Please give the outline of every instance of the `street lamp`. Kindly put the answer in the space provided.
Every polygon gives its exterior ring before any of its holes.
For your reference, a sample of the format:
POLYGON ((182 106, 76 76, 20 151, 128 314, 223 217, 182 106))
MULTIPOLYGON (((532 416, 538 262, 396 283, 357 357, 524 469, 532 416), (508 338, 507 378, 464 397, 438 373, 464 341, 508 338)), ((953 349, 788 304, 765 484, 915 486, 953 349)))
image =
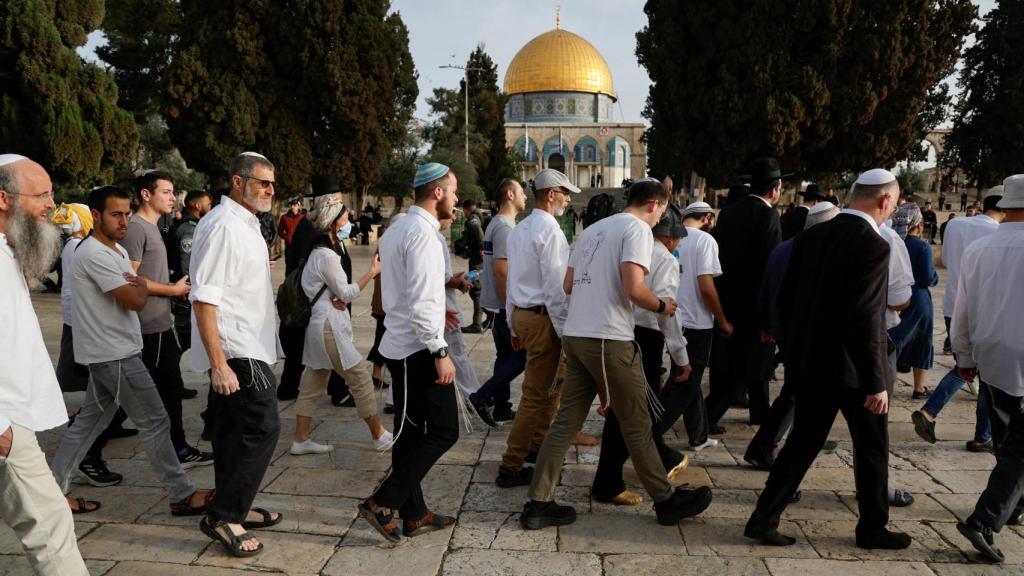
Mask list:
POLYGON ((445 69, 458 69, 464 71, 465 93, 465 160, 468 165, 469 159, 469 148, 468 144, 469 134, 469 128, 468 107, 469 103, 468 98, 469 94, 468 71, 484 71, 484 68, 474 67, 467 67, 455 65, 443 65, 438 68, 445 69))

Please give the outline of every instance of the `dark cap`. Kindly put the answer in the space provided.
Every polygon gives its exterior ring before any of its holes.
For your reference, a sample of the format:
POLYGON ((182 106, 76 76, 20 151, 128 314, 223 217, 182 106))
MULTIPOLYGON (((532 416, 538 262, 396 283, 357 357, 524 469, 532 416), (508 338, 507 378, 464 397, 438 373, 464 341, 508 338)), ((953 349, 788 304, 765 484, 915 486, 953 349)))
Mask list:
POLYGON ((820 189, 817 185, 812 183, 808 185, 806 189, 799 194, 804 198, 810 200, 828 200, 828 196, 823 192, 820 189))
POLYGON ((342 191, 340 185, 336 177, 332 175, 315 175, 312 180, 312 196, 315 197, 342 191))
POLYGON ((778 160, 772 157, 762 157, 754 160, 750 167, 750 173, 745 175, 739 176, 741 180, 759 183, 769 182, 778 179, 785 178, 792 175, 792 173, 782 173, 778 160))
POLYGON ((687 236, 686 228, 683 223, 683 215, 681 210, 673 203, 669 203, 667 209, 659 222, 654 226, 652 231, 655 235, 673 238, 682 238, 687 236))

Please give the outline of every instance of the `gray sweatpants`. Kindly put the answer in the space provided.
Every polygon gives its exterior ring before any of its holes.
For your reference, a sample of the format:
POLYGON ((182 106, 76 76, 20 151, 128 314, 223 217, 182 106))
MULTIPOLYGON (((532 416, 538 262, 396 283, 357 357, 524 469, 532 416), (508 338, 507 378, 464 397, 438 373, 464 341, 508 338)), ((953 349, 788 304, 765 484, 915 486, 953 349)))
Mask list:
POLYGON ((85 402, 71 427, 63 437, 51 463, 51 469, 58 485, 65 494, 70 491, 71 476, 77 469, 95 439, 107 426, 120 405, 140 431, 140 437, 152 468, 168 492, 171 503, 183 500, 196 491, 196 487, 182 469, 169 435, 170 424, 168 416, 155 385, 139 354, 125 359, 89 365, 91 377, 87 390, 85 402))

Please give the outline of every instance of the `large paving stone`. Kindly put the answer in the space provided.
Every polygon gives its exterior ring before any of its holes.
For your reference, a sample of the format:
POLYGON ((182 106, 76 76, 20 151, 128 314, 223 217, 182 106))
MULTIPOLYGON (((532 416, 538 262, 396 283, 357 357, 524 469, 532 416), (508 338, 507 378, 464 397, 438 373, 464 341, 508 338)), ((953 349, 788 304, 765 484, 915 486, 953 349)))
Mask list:
MULTIPOLYGON (((28 560, 25 556, 21 555, 10 556, 6 555, 0 555, 0 576, 36 576, 28 560)), ((87 570, 91 576, 103 576, 110 573, 111 568, 115 566, 115 562, 111 561, 87 560, 85 562, 87 570)))
POLYGON ((249 567, 282 571, 290 573, 313 574, 318 573, 334 553, 340 538, 329 536, 301 534, 267 531, 260 531, 256 536, 264 545, 264 551, 257 556, 249 558, 237 558, 230 556, 222 544, 215 543, 208 547, 196 563, 202 565, 224 567, 228 568, 249 567))
POLYGON ((931 476, 944 487, 948 489, 950 492, 962 494, 979 494, 983 491, 987 484, 991 471, 964 471, 935 471, 931 472, 931 476))
POLYGON ((1018 565, 1014 566, 1008 565, 974 564, 930 564, 929 566, 936 576, 1019 576, 1024 575, 1024 566, 1018 565))
POLYGON ((949 488, 942 483, 937 482, 934 475, 938 473, 928 473, 917 470, 898 470, 890 469, 889 474, 889 482, 891 486, 901 488, 909 491, 914 494, 934 494, 948 492, 949 488))
POLYGON ((963 521, 972 513, 977 503, 979 496, 978 494, 954 494, 934 494, 932 497, 936 500, 953 515, 955 516, 957 520, 963 521))
MULTIPOLYGON (((889 511, 890 519, 894 521, 915 520, 941 522, 952 522, 956 520, 955 515, 928 494, 911 492, 916 500, 912 505, 905 507, 890 506, 889 511)), ((853 494, 843 494, 842 498, 844 503, 859 517, 858 504, 856 498, 853 494)), ((943 496, 942 493, 935 496, 943 496)))
MULTIPOLYGON (((824 520, 845 520, 854 519, 855 515, 851 512, 848 506, 843 503, 838 495, 834 492, 802 489, 801 501, 788 505, 783 515, 783 519, 790 520, 803 520, 807 519, 824 520)), ((746 517, 754 510, 751 506, 746 517)))
POLYGON ((768 472, 758 471, 748 467, 707 467, 706 471, 710 477, 714 488, 729 489, 756 490, 763 489, 766 480, 768 476, 768 472))
POLYGON ((243 570, 203 566, 186 566, 178 564, 170 564, 155 562, 120 562, 105 575, 108 576, 206 576, 252 576, 254 572, 243 570))
POLYGON ((687 557, 644 554, 611 554, 604 557, 604 576, 665 576, 670 574, 676 576, 768 576, 769 572, 762 560, 754 558, 687 557))
POLYGON ((621 553, 639 553, 677 555, 687 553, 677 526, 662 526, 645 518, 630 516, 598 515, 580 515, 574 523, 559 528, 559 551, 566 552, 621 553))
POLYGON ((773 576, 799 576, 832 574, 847 576, 932 576, 932 571, 922 562, 913 562, 843 561, 839 560, 809 559, 771 558, 764 560, 773 576))
POLYGON ((815 558, 819 557, 806 538, 798 525, 789 521, 783 521, 780 525, 779 530, 796 538, 798 543, 787 547, 778 547, 764 546, 743 536, 744 520, 719 518, 705 518, 694 521, 685 521, 680 525, 687 551, 691 555, 702 556, 749 557, 774 557, 815 558))
POLYGON ((560 574, 576 576, 602 576, 601 558, 595 554, 580 554, 463 549, 451 552, 445 559, 441 575, 446 576, 479 576, 484 574, 499 576, 546 576, 554 574, 560 574))
POLYGON ((496 535, 490 548, 504 550, 515 550, 545 552, 554 552, 558 549, 559 529, 550 527, 539 530, 524 530, 519 523, 519 514, 512 514, 501 526, 496 535))
POLYGON ((361 499, 369 496, 386 473, 380 471, 358 470, 299 469, 292 468, 286 470, 269 485, 265 488, 264 492, 309 496, 342 496, 361 499))
MULTIPOLYGON (((492 483, 471 483, 467 491, 461 508, 466 511, 489 511, 520 512, 528 499, 527 495, 528 487, 522 486, 511 488, 501 488, 492 483)), ((560 504, 574 506, 578 513, 588 512, 590 508, 590 487, 560 486, 555 489, 555 500, 560 504)))
POLYGON ((84 558, 103 560, 115 560, 158 561, 179 564, 188 564, 193 562, 210 543, 209 539, 199 531, 198 527, 191 529, 177 527, 140 524, 129 525, 119 524, 106 524, 95 529, 78 543, 80 552, 84 558))
MULTIPOLYGON (((457 548, 480 548, 485 549, 490 548, 496 537, 499 530, 513 514, 509 512, 462 512, 459 516, 452 538, 452 547, 457 548)), ((557 528, 549 528, 544 530, 557 534, 557 528)))
MULTIPOLYGON (((916 467, 926 471, 957 471, 972 470, 991 471, 995 464, 995 456, 989 453, 975 453, 964 451, 962 442, 944 442, 940 444, 932 445, 925 443, 909 445, 899 445, 891 448, 895 454, 912 462, 916 467)), ((941 415, 945 418, 945 412, 941 415)))
POLYGON ((425 499, 429 507, 439 513, 453 516, 457 516, 465 495, 472 473, 472 468, 468 466, 440 465, 435 465, 426 476, 421 484, 425 499))
MULTIPOLYGON (((1024 539, 1018 533, 1011 529, 1004 529, 1000 532, 993 535, 996 545, 1004 554, 1006 558, 1004 565, 1017 565, 1024 564, 1024 539)), ((989 563, 973 547, 969 541, 957 531, 954 523, 932 523, 930 526, 955 547, 959 548, 968 559, 974 562, 989 563)))
POLYGON ((77 486, 68 495, 100 502, 101 508, 87 515, 90 522, 132 522, 159 503, 164 502, 163 513, 169 516, 170 512, 166 497, 166 491, 162 488, 151 488, 127 486, 120 486, 101 488, 89 486, 77 486))
POLYGON ((814 547, 823 558, 837 560, 882 560, 932 562, 958 562, 964 560, 959 551, 951 547, 933 530, 926 524, 910 521, 890 522, 890 529, 908 533, 913 540, 909 548, 902 550, 866 550, 855 546, 855 521, 800 521, 801 525, 814 547))
POLYGON ((434 576, 439 570, 452 535, 452 528, 429 533, 415 538, 404 538, 397 544, 388 543, 364 522, 357 521, 346 538, 341 548, 336 551, 322 571, 323 576, 376 576, 380 574, 399 574, 411 576, 434 576))

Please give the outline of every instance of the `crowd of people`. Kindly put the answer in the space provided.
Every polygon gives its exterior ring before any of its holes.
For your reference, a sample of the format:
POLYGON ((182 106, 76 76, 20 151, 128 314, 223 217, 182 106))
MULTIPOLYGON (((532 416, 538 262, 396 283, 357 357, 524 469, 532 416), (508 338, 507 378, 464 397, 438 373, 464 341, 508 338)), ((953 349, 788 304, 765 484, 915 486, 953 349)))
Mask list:
POLYGON ((780 518, 819 452, 836 448, 827 436, 841 412, 850 431, 859 514, 855 544, 866 549, 906 549, 912 537, 889 529, 889 507, 913 505, 913 494, 890 483, 888 417, 897 372, 913 372, 913 398, 927 401, 912 417, 917 434, 934 444, 939 413, 958 388, 978 382, 977 434, 966 449, 995 452, 996 464, 974 510, 957 528, 988 560, 1003 560, 993 534, 1024 521, 1024 435, 1024 312, 1014 289, 1024 278, 1024 174, 988 191, 981 215, 944 222, 942 258, 948 273, 943 311, 956 365, 932 392, 923 383, 932 363, 935 212, 903 198, 893 173, 875 168, 859 175, 840 209, 834 194, 812 185, 801 192, 803 203, 781 217, 777 206, 787 175, 773 158, 756 159, 719 214, 703 201, 677 205, 670 186, 649 177, 630 184, 623 210, 590 222, 570 247, 558 221, 581 190, 556 169, 542 169, 528 185, 505 179, 494 190, 495 211, 487 222, 465 202, 468 271, 455 271, 445 233, 458 212, 458 177, 447 165, 420 165, 412 182, 414 205, 391 219, 369 268, 357 275, 347 245, 355 224, 374 220, 372 206, 354 219, 335 177, 316 177, 310 212, 291 201, 277 231, 287 244, 285 280, 275 293, 261 215, 272 211, 276 166, 262 154, 244 151, 229 162, 230 190, 216 200, 207 192, 188 193, 175 226, 162 230, 161 223, 176 207, 173 177, 157 170, 138 174, 131 190, 109 185, 92 189, 87 205, 57 205, 45 167, 16 153, 0 155, 0 262, 5 329, 0 341, 0 474, 0 515, 20 539, 37 574, 88 574, 77 547, 72 516, 96 511, 103 503, 68 496, 75 474, 99 487, 123 481, 102 459, 106 440, 137 434, 175 516, 200 516, 199 529, 236 557, 254 556, 264 549, 256 531, 280 523, 282 513, 252 506, 280 434, 279 401, 295 399, 294 456, 331 452, 328 439, 312 437, 316 403, 327 394, 337 406, 353 406, 368 428, 371 448, 392 453, 388 475, 358 506, 358 514, 389 542, 452 526, 458 519, 429 507, 421 484, 436 462, 459 440, 461 419, 511 427, 495 481, 499 488, 530 487, 518 523, 527 530, 571 524, 577 511, 554 500, 566 452, 572 444, 601 446, 591 494, 598 501, 637 507, 646 496, 626 488, 622 467, 630 458, 660 524, 670 526, 708 509, 712 489, 683 482, 691 453, 716 448, 726 410, 740 403, 758 429, 744 456, 746 464, 770 472, 743 534, 764 546, 788 546, 797 540, 779 531, 780 518), (49 359, 29 292, 61 255, 63 332, 56 370, 49 359), (191 370, 210 378, 202 434, 213 450, 202 452, 184 430, 182 400, 196 394, 184 386, 180 366, 186 349, 191 370), (372 285, 376 340, 366 358, 356 348, 350 305, 372 285), (482 384, 474 370, 463 334, 490 331, 496 351, 492 374, 482 384), (69 422, 49 466, 34 434, 69 422), (197 487, 185 470, 213 465, 214 486, 197 487), (689 444, 682 451, 664 438, 681 417, 689 444), (604 425, 600 438, 582 433, 595 403, 604 425), (473 295, 473 318, 464 324, 457 300, 459 292, 473 295), (69 414, 61 392, 84 391, 82 407, 69 414), (386 387, 393 429, 385 427, 377 392, 386 387), (785 383, 773 402, 768 387, 781 361, 785 383), (523 374, 519 404, 513 408, 511 384, 523 374), (271 366, 285 358, 280 381, 271 366), (707 370, 710 394, 701 392, 707 370))

